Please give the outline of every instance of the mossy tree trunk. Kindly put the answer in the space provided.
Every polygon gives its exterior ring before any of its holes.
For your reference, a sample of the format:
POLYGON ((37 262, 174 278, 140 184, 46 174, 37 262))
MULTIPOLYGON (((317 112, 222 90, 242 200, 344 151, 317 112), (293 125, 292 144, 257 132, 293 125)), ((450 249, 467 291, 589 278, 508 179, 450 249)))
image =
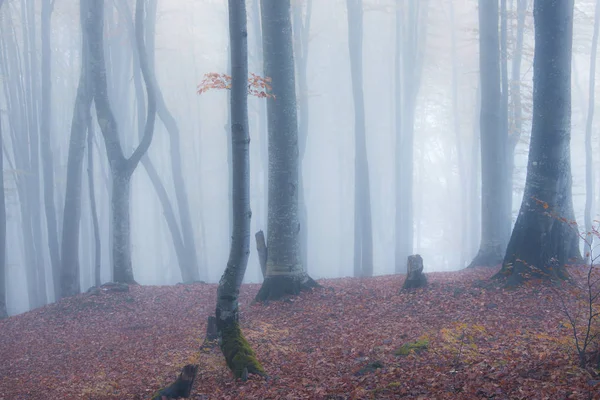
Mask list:
POLYGON ((113 113, 108 96, 106 67, 104 49, 103 29, 104 23, 104 1, 91 1, 89 17, 86 28, 89 40, 94 100, 98 120, 104 139, 107 155, 113 178, 112 207, 112 231, 113 279, 118 282, 129 283, 135 283, 131 261, 130 230, 130 213, 129 209, 131 176, 152 142, 156 112, 156 97, 144 42, 144 1, 137 0, 135 21, 136 41, 142 74, 146 85, 148 103, 145 128, 143 137, 138 146, 129 158, 125 156, 118 129, 117 122, 113 113))
POLYGON ((250 199, 250 174, 248 113, 247 94, 248 60, 246 9, 245 0, 229 0, 229 20, 232 79, 230 102, 231 109, 232 189, 232 237, 229 256, 226 268, 220 280, 217 293, 216 320, 220 346, 229 367, 237 378, 246 378, 249 373, 264 375, 264 370, 243 335, 239 323, 239 307, 238 302, 239 290, 246 271, 250 249, 250 224, 251 220, 250 199))
POLYGON ((573 259, 581 260, 572 201, 572 184, 570 154, 571 124, 571 67, 574 0, 536 0, 534 4, 535 41, 533 78, 533 120, 525 191, 519 215, 505 255, 502 270, 495 276, 508 278, 508 285, 517 284, 530 277, 567 278, 567 273, 564 266, 573 259))
POLYGON ((262 301, 297 294, 302 290, 307 290, 317 285, 306 273, 300 257, 300 230, 306 228, 300 226, 298 208, 300 162, 299 161, 299 150, 294 61, 292 42, 292 31, 289 0, 262 0, 261 5, 261 18, 263 37, 264 75, 272 79, 272 94, 276 97, 267 99, 269 175, 268 190, 268 219, 267 240, 268 252, 266 277, 256 299, 262 301))

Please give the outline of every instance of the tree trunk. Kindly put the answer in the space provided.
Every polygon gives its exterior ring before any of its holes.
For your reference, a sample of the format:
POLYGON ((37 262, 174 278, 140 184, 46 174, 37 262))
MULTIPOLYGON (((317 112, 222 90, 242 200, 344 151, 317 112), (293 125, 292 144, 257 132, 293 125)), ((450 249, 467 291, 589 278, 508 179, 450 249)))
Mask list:
POLYGON ((81 71, 74 108, 71 127, 67 165, 67 171, 62 233, 61 254, 62 266, 60 280, 60 298, 80 294, 80 271, 79 248, 80 235, 82 175, 83 161, 86 142, 86 131, 91 124, 90 110, 93 98, 90 71, 90 62, 88 32, 85 28, 89 22, 89 0, 80 0, 80 17, 82 29, 82 52, 81 71))
POLYGON ((51 92, 51 49, 50 45, 51 31, 51 16, 53 5, 52 0, 43 0, 41 14, 41 88, 42 93, 41 104, 41 124, 40 128, 41 138, 40 144, 43 167, 44 197, 47 231, 47 236, 52 271, 54 290, 54 298, 58 299, 60 295, 60 262, 57 221, 54 193, 54 163, 50 138, 51 134, 51 107, 52 103, 51 92))
MULTIPOLYGON (((307 0, 306 17, 303 19, 303 2, 298 1, 294 3, 292 7, 295 57, 296 65, 296 71, 298 78, 298 100, 299 102, 298 113, 299 160, 301 166, 306 150, 306 146, 309 130, 309 116, 308 85, 307 68, 309 41, 310 24, 312 11, 312 0, 307 0)), ((299 177, 299 203, 298 208, 299 212, 300 234, 300 260, 308 273, 308 211, 306 201, 306 192, 302 168, 300 166, 299 177)))
POLYGON ((354 192, 354 219, 355 223, 354 232, 354 277, 373 276, 373 250, 372 227, 370 197, 370 183, 366 139, 366 129, 363 84, 362 50, 363 42, 363 19, 362 0, 347 0, 348 20, 348 40, 350 56, 350 63, 354 108, 355 151, 354 192))
POLYGON ((106 65, 104 57, 103 27, 104 23, 104 7, 103 2, 92 2, 87 26, 90 44, 91 68, 94 86, 94 102, 99 123, 104 139, 113 179, 112 188, 112 231, 113 278, 114 282, 135 283, 131 261, 130 230, 130 184, 131 176, 142 158, 146 153, 152 141, 156 111, 156 95, 152 84, 153 80, 152 72, 149 67, 144 41, 144 30, 143 26, 144 14, 144 0, 136 0, 136 6, 135 27, 137 48, 143 77, 146 84, 147 97, 148 101, 146 121, 143 138, 138 146, 130 157, 126 158, 123 153, 121 141, 116 120, 112 111, 107 92, 106 65))
POLYGON ((519 215, 508 246, 502 268, 497 277, 508 277, 508 285, 514 285, 530 277, 553 278, 564 278, 568 276, 564 266, 574 258, 580 260, 577 231, 572 202, 572 184, 570 159, 571 91, 571 67, 573 20, 573 0, 534 0, 535 42, 533 78, 533 121, 525 190, 519 215))
MULTIPOLYGON (((458 92, 460 84, 458 78, 458 66, 457 43, 456 34, 457 30, 454 13, 454 2, 450 0, 449 3, 451 26, 452 24, 451 38, 452 60, 452 104, 454 128, 454 132, 456 140, 458 175, 459 182, 464 182, 467 180, 461 132, 460 131, 460 115, 458 99, 458 92)), ((467 190, 459 190, 460 208, 460 264, 461 268, 465 266, 468 248, 467 239, 468 226, 467 213, 468 208, 467 203, 467 190)))
POLYGON ((500 82, 501 78, 500 65, 498 21, 498 0, 479 0, 480 60, 481 109, 480 120, 482 180, 482 194, 481 243, 478 253, 469 266, 495 266, 501 263, 504 250, 504 217, 505 203, 503 199, 505 186, 504 182, 506 159, 506 138, 503 130, 500 82))
POLYGON ((501 118, 502 138, 505 157, 503 172, 503 188, 501 192, 502 196, 502 212, 499 216, 502 230, 502 248, 506 249, 511 232, 512 222, 512 178, 508 178, 508 162, 513 161, 514 156, 510 154, 510 149, 508 146, 509 132, 508 117, 509 97, 508 58, 507 24, 508 20, 507 9, 507 0, 500 0, 500 54, 499 56, 501 69, 501 118))
POLYGON ((293 295, 317 285, 305 271, 300 259, 299 244, 300 223, 298 218, 299 168, 298 132, 295 85, 294 62, 290 13, 290 0, 262 0, 261 5, 261 15, 263 38, 264 64, 264 75, 272 79, 272 92, 275 98, 267 98, 269 157, 268 222, 267 242, 268 250, 267 275, 257 296, 257 301, 280 298, 286 295, 293 295))
POLYGON ((232 178, 233 233, 227 266, 221 278, 217 293, 216 317, 221 349, 228 365, 236 377, 245 379, 249 373, 264 375, 264 370, 242 333, 239 322, 239 309, 238 302, 239 290, 246 270, 250 249, 250 224, 251 220, 250 199, 250 173, 247 92, 248 62, 246 9, 245 0, 229 0, 229 16, 230 46, 232 65, 231 104, 231 140, 233 173, 232 178))
POLYGON ((401 130, 400 135, 395 139, 400 141, 396 146, 398 153, 394 156, 400 159, 396 161, 396 194, 395 243, 395 269, 396 273, 406 272, 406 261, 413 252, 414 244, 414 227, 413 204, 414 182, 414 127, 417 98, 420 86, 424 57, 424 49, 426 41, 427 18, 429 2, 421 0, 409 0, 408 5, 408 11, 404 19, 405 27, 402 47, 403 57, 402 90, 403 90, 401 130))
MULTIPOLYGON (((474 118, 473 131, 473 135, 471 143, 470 156, 470 167, 471 172, 469 182, 469 254, 476 254, 479 245, 481 225, 481 209, 482 209, 480 197, 481 192, 479 186, 480 182, 480 178, 479 174, 480 170, 480 124, 478 118, 474 118)), ((481 98, 480 86, 478 85, 476 96, 476 102, 475 113, 476 115, 480 112, 481 98)))
POLYGON ((586 193, 584 215, 586 236, 585 251, 584 249, 586 264, 592 253, 594 238, 592 231, 592 225, 594 201, 594 187, 593 164, 592 141, 592 134, 594 113, 595 101, 595 83, 596 61, 600 20, 600 0, 596 0, 594 27, 591 47, 589 81, 588 109, 587 113, 585 139, 585 149, 586 171, 585 179, 586 183, 586 193))
POLYGON ((88 187, 90 207, 93 229, 94 251, 94 285, 99 288, 101 284, 101 247, 100 230, 96 202, 94 178, 93 138, 94 136, 93 123, 90 117, 88 120, 87 135, 87 159, 88 163, 87 168, 88 187))
MULTIPOLYGON (((6 209, 5 202, 4 179, 4 174, 0 172, 0 187, 2 190, 0 194, 0 320, 8 317, 6 302, 6 225, 6 209)), ((0 120, 0 171, 4 171, 4 157, 2 149, 3 145, 3 138, 1 122, 1 117, 0 120)), ((2 6, 3 0, 0 0, 0 11, 2 6)))

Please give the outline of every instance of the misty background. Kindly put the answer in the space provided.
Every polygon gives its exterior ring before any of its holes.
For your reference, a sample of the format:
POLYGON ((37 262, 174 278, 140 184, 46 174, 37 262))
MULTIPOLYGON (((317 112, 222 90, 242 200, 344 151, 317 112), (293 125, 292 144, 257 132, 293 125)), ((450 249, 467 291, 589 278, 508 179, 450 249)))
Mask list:
MULTIPOLYGON (((396 3, 402 3, 404 32, 418 30, 416 50, 423 59, 414 108, 414 180, 413 203, 414 252, 423 255, 426 272, 458 270, 467 266, 478 251, 480 234, 479 69, 477 0, 419 0, 418 12, 410 14, 412 0, 364 0, 363 74, 373 236, 374 275, 394 274, 394 254, 396 109, 394 93, 396 38, 396 3), (461 228, 464 215, 467 230, 461 228)), ((52 151, 52 170, 59 239, 64 208, 70 130, 81 64, 81 36, 78 1, 52 1, 50 37, 52 83, 50 121, 37 147, 17 123, 22 112, 9 101, 9 94, 21 86, 39 100, 40 61, 42 0, 6 0, 0 11, 0 114, 3 134, 4 178, 7 218, 6 293, 9 316, 29 310, 26 265, 33 249, 40 269, 44 273, 48 302, 54 299, 45 203, 42 194, 44 171, 41 151, 47 145, 52 151), (33 235, 24 235, 22 202, 28 202, 33 235), (33 182, 39 189, 37 196, 23 195, 18 186, 33 182), (26 60, 37 60, 38 70, 28 70, 26 60), (23 162, 23 145, 30 147, 23 162)), ((195 90, 207 72, 228 72, 228 46, 227 3, 222 0, 156 1, 155 52, 155 73, 166 104, 180 130, 180 156, 189 204, 201 279, 207 282, 217 282, 225 267, 229 249, 228 92, 215 90, 198 95, 195 90)), ((310 9, 307 55, 307 91, 297 90, 298 96, 308 98, 308 136, 302 166, 304 194, 308 215, 306 269, 314 279, 353 276, 354 238, 354 111, 350 71, 346 0, 314 0, 310 9)), ((145 169, 140 165, 132 175, 131 236, 134 277, 142 285, 169 285, 183 281, 160 201, 145 169)), ((139 70, 132 56, 134 44, 117 1, 106 1, 105 37, 109 93, 127 156, 139 142, 134 71, 139 70)), ((585 122, 587 114, 590 53, 595 1, 576 0, 573 61, 572 140, 573 202, 578 223, 582 226, 585 195, 585 122)), ((521 203, 529 148, 533 51, 532 0, 527 2, 520 80, 523 114, 520 138, 516 148, 513 188, 513 224, 521 203)), ((252 233, 266 228, 266 123, 264 99, 250 97, 252 233)), ((101 281, 111 281, 109 169, 101 132, 97 127, 93 144, 94 181, 101 242, 101 281)), ((87 176, 83 171, 80 240, 80 284, 83 291, 94 285, 94 239, 87 176)), ((157 117, 155 135, 148 154, 174 203, 174 190, 168 134, 162 121, 157 117)), ((260 48, 258 0, 248 0, 250 72, 263 75, 260 48)), ((517 0, 508 0, 508 69, 516 46, 517 0)), ((253 243, 245 282, 263 281, 253 243)), ((593 149, 600 148, 597 134, 600 123, 596 117, 593 127, 593 149)), ((306 0, 296 0, 293 6, 299 6, 306 21, 306 0)), ((596 177, 600 176, 598 160, 594 160, 596 177)), ((594 197, 598 199, 600 185, 595 185, 594 197)))

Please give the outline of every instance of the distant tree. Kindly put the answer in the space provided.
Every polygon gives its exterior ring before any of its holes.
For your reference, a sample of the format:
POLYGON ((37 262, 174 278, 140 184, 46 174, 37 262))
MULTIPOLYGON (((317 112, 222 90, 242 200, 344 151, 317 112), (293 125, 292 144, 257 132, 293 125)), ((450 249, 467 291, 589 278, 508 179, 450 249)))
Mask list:
POLYGON ((113 280, 117 282, 130 283, 135 283, 131 258, 130 203, 130 197, 131 177, 152 142, 156 112, 156 97, 153 86, 144 41, 144 0, 136 0, 136 39, 141 69, 146 85, 148 104, 144 134, 140 143, 129 158, 125 157, 116 120, 112 111, 107 91, 107 82, 103 32, 104 20, 104 1, 93 1, 90 7, 90 16, 87 26, 89 40, 91 61, 91 70, 94 92, 94 102, 99 125, 103 135, 112 177, 111 209, 112 213, 112 228, 113 280))
POLYGON ((286 295, 294 294, 317 285, 306 273, 300 259, 299 238, 300 230, 305 228, 300 225, 298 217, 299 175, 300 168, 299 161, 298 135, 292 31, 290 13, 290 0, 262 0, 261 5, 261 18, 263 38, 264 75, 271 79, 273 97, 267 99, 269 155, 268 224, 267 240, 268 252, 266 277, 256 299, 260 301, 280 298, 286 295))
POLYGON ((81 212, 81 201, 83 161, 86 144, 86 133, 91 124, 91 118, 90 111, 93 99, 93 91, 91 79, 91 73, 89 39, 89 32, 87 28, 90 23, 90 0, 80 0, 80 21, 82 29, 81 69, 72 118, 67 164, 66 187, 63 220, 61 251, 62 264, 60 283, 60 297, 72 296, 80 293, 80 271, 79 248, 81 212))
POLYGON ((96 202, 94 178, 94 156, 93 158, 94 149, 93 145, 94 137, 93 121, 90 117, 88 120, 87 135, 87 141, 86 145, 87 149, 87 170, 88 190, 92 223, 94 247, 94 264, 93 268, 94 276, 94 283, 97 288, 101 285, 101 246, 100 229, 96 202))
MULTIPOLYGON (((298 100, 298 126, 299 148, 299 157, 302 165, 306 151, 306 146, 309 129, 308 75, 307 77, 309 38, 312 10, 312 6, 313 0, 307 0, 305 1, 293 1, 292 7, 294 58, 296 65, 298 100), (304 3, 306 3, 306 10, 304 10, 304 3)), ((308 211, 306 203, 306 197, 303 173, 301 168, 299 174, 299 222, 301 227, 300 236, 300 260, 308 273, 308 211)))
POLYGON ((40 32, 41 40, 41 113, 40 136, 40 146, 42 165, 44 196, 47 236, 52 272, 54 292, 55 299, 60 297, 60 252, 59 248, 57 216, 55 202, 54 183, 54 165, 51 140, 52 87, 51 64, 51 17, 54 5, 54 0, 42 0, 41 17, 41 28, 40 32))
MULTIPOLYGON (((5 199, 4 176, 3 172, 4 170, 4 159, 3 152, 0 148, 0 320, 8 317, 6 305, 6 212, 5 199)), ((4 146, 3 145, 2 122, 0 117, 0 147, 4 146)), ((4 1, 0 0, 0 10, 4 1)))
POLYGON ((229 19, 231 66, 231 95, 230 99, 232 167, 232 203, 233 231, 228 262, 220 281, 217 292, 216 320, 221 349, 228 365, 236 377, 245 379, 249 373, 263 375, 264 371, 249 344, 243 336, 239 322, 239 306, 238 302, 239 290, 245 274, 250 250, 250 224, 251 220, 250 199, 250 164, 248 110, 247 100, 248 92, 248 58, 246 9, 245 0, 229 0, 229 19))
MULTIPOLYGON (((173 205, 165 186, 155 166, 147 153, 141 161, 151 181, 163 210, 163 214, 171 235, 183 282, 191 282, 200 280, 198 261, 186 186, 183 176, 181 161, 180 134, 177 122, 167 107, 154 72, 154 57, 156 0, 152 0, 149 4, 146 16, 147 21, 145 36, 149 65, 153 79, 151 83, 157 99, 157 114, 167 129, 170 141, 170 150, 171 172, 174 180, 175 194, 177 202, 177 210, 173 205)), ((144 133, 144 118, 146 111, 144 104, 145 98, 139 66, 140 60, 135 48, 133 61, 134 69, 133 79, 137 100, 138 136, 142 141, 144 133)), ((135 29, 131 13, 127 3, 116 3, 125 20, 131 42, 135 44, 135 29)))
POLYGON ((370 182, 366 138, 366 128, 363 86, 363 68, 362 63, 363 55, 363 19, 362 0, 347 0, 348 30, 348 39, 354 108, 355 152, 354 189, 354 276, 373 276, 373 237, 372 230, 370 182))
POLYGON ((519 214, 504 259, 502 269, 495 277, 508 277, 508 285, 517 284, 530 277, 541 277, 564 278, 568 276, 564 267, 569 261, 581 259, 572 201, 572 184, 570 154, 571 124, 571 68, 574 0, 534 0, 535 44, 533 79, 534 88, 533 119, 525 191, 519 214))
MULTIPOLYGON (((404 5, 402 22, 403 26, 402 42, 397 44, 402 50, 402 74, 400 78, 402 83, 402 98, 399 106, 397 105, 396 113, 402 113, 400 122, 396 127, 396 169, 395 174, 396 194, 395 203, 396 208, 395 223, 395 269, 397 273, 406 272, 406 263, 409 255, 413 253, 414 222, 413 209, 414 175, 414 132, 417 98, 421 84, 427 34, 429 2, 428 0, 410 0, 404 5)), ((400 7, 402 2, 398 0, 396 5, 400 7)))
POLYGON ((481 166, 482 170, 481 185, 482 194, 481 241, 479 251, 469 266, 495 266, 501 263, 505 246, 503 218, 505 207, 503 191, 505 187, 506 146, 507 138, 503 129, 502 116, 499 35, 498 25, 499 21, 498 0, 479 0, 479 31, 481 103, 480 120, 481 166))
POLYGON ((589 84, 588 107, 586 120, 585 143, 585 150, 586 168, 585 172, 586 186, 586 193, 584 214, 586 235, 585 252, 586 261, 592 252, 594 237, 592 233, 592 216, 594 204, 594 188, 593 163, 592 136, 594 114, 595 102, 595 82, 596 64, 600 19, 600 0, 596 0, 596 4, 593 33, 591 47, 589 77, 589 84))

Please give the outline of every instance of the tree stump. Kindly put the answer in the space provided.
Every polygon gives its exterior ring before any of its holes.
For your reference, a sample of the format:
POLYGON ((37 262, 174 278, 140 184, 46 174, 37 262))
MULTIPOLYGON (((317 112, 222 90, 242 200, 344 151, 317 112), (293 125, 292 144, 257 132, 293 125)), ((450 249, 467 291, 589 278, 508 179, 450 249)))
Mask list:
POLYGON ((419 254, 408 256, 407 265, 407 276, 405 281, 403 285, 403 289, 418 288, 423 287, 427 285, 427 279, 423 271, 423 259, 419 254))
POLYGON ((258 256, 263 279, 266 277, 266 268, 268 252, 267 248, 264 234, 262 229, 255 234, 255 238, 258 256))

